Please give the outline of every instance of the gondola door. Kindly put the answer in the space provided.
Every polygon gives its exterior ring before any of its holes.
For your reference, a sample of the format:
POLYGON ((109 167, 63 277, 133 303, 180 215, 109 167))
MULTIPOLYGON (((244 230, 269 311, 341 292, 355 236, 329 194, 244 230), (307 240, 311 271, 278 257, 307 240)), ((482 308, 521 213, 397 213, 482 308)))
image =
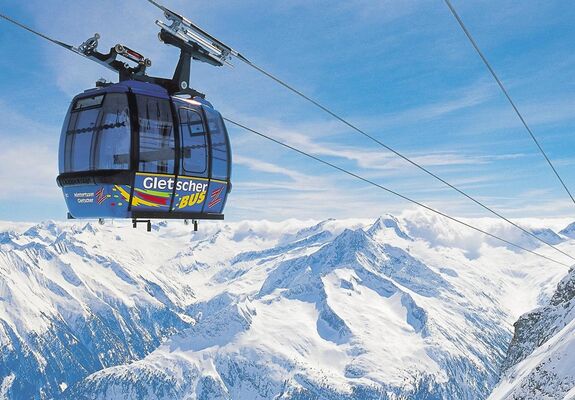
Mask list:
POLYGON ((175 161, 176 147, 174 120, 172 113, 170 100, 149 96, 137 95, 138 124, 139 128, 138 143, 139 150, 138 157, 138 167, 136 172, 131 205, 133 211, 147 214, 151 213, 158 217, 169 214, 176 178, 176 165, 175 161))
POLYGON ((210 150, 209 154, 210 164, 210 181, 207 194, 207 198, 203 210, 204 214, 222 214, 229 193, 231 188, 230 184, 231 166, 231 153, 229 140, 226 128, 223 120, 220 114, 216 111, 209 107, 204 107, 204 111, 207 119, 207 124, 209 135, 210 150))
POLYGON ((207 198, 207 193, 209 185, 209 141, 206 130, 206 125, 202 116, 201 108, 195 109, 181 106, 178 110, 178 118, 180 137, 180 167, 175 190, 172 211, 178 213, 201 213, 207 198))

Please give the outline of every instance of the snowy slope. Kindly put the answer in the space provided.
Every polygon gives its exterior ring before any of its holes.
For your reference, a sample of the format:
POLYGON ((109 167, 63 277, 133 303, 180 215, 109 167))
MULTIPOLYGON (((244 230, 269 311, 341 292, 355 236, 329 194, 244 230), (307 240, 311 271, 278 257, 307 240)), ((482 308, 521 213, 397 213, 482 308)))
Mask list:
POLYGON ((550 301, 544 306, 522 316, 515 325, 515 333, 504 366, 506 373, 489 399, 575 399, 575 269, 572 269, 569 275, 559 283, 557 290, 550 301))
POLYGON ((20 399, 47 398, 59 392, 73 382, 96 370, 141 358, 158 346, 164 337, 189 326, 191 322, 181 316, 183 309, 179 304, 190 302, 192 290, 169 294, 170 284, 145 266, 141 260, 151 255, 144 249, 138 249, 134 246, 126 252, 120 251, 124 238, 120 235, 100 232, 90 224, 80 227, 45 223, 21 232, 10 231, 0 234, 0 334, 1 352, 0 377, 2 384, 0 391, 9 398, 20 399))
MULTIPOLYGON (((36 362, 32 370, 19 360, 0 370, 3 390, 12 399, 24 380, 37 389, 56 395, 67 386, 62 399, 183 399, 434 398, 485 399, 495 384, 512 335, 512 324, 520 315, 548 300, 567 269, 509 249, 426 214, 408 213, 397 219, 388 215, 375 221, 245 222, 229 224, 204 224, 197 236, 179 224, 160 225, 152 234, 132 230, 126 225, 107 226, 48 224, 33 227, 26 233, 6 233, 2 242, 2 320, 18 335, 3 340, 17 343, 10 354, 25 354, 36 362), (80 344, 63 365, 44 357, 54 343, 69 348, 65 339, 80 344), (81 335, 90 318, 104 320, 99 326, 90 325, 91 335, 81 335), (40 344, 30 340, 30 333, 47 338, 40 344), (26 312, 10 313, 10 308, 26 312)), ((555 232, 566 226, 568 221, 522 221, 534 232, 554 239, 563 250, 573 250, 573 242, 555 232)), ((534 247, 533 240, 490 219, 472 221, 527 246, 534 247)), ((551 249, 537 250, 556 257, 551 249)))
POLYGON ((87 223, 74 224, 48 222, 36 225, 28 224, 0 223, 0 399, 47 399, 57 395, 73 383, 98 370, 140 359, 153 350, 169 336, 193 324, 194 318, 187 313, 186 307, 195 302, 195 290, 203 285, 184 279, 188 270, 218 268, 218 258, 227 259, 240 252, 268 247, 267 240, 274 245, 285 232, 296 231, 303 223, 286 221, 275 226, 279 238, 275 238, 265 222, 235 224, 233 232, 228 226, 206 225, 201 233, 193 236, 188 228, 178 225, 167 227, 165 223, 156 224, 154 233, 131 230, 127 224, 103 227, 87 223), (231 239, 217 246, 212 245, 221 234, 231 239), (207 248, 205 259, 199 256, 202 248, 207 248), (296 224, 297 228, 290 229, 290 224, 296 224))

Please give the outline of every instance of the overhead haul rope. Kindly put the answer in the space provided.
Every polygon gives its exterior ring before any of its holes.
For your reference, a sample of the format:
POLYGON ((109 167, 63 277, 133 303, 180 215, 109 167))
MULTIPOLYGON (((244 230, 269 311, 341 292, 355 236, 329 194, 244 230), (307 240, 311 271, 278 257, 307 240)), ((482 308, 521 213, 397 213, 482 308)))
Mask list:
MULTIPOLYGON (((256 64, 237 51, 217 40, 191 21, 171 11, 154 0, 147 1, 164 11, 165 15, 177 26, 182 23, 208 37, 202 41, 210 47, 216 46, 224 58, 232 56, 243 62, 305 100, 309 102, 358 133, 364 136, 441 182, 481 207, 537 240, 553 248, 575 260, 575 258, 557 249, 553 245, 520 226, 455 186, 418 163, 359 128, 322 104, 256 64)), ((513 101, 471 36, 449 1, 445 0, 447 4, 494 77, 539 149, 553 170, 574 203, 575 199, 573 197, 529 127, 513 101)))
POLYGON ((552 244, 519 225, 447 181, 418 163, 366 132, 312 98, 253 62, 239 52, 221 42, 207 33, 191 21, 169 10, 154 0, 147 0, 152 4, 164 11, 166 16, 174 21, 179 20, 178 24, 182 23, 200 32, 208 37, 208 42, 212 42, 212 45, 220 44, 220 52, 234 57, 261 73, 300 97, 304 99, 344 124, 356 132, 364 136, 436 179, 494 215, 520 230, 527 235, 552 248, 575 261, 574 257, 559 249, 552 244))
MULTIPOLYGON (((325 106, 318 101, 313 99, 278 77, 251 61, 243 55, 235 50, 231 49, 229 54, 256 70, 303 99, 307 101, 358 133, 362 135, 401 158, 460 194, 509 224, 520 230, 527 235, 548 246, 575 261, 575 257, 568 254, 547 241, 539 237, 483 203, 423 166, 402 153, 361 129, 325 106)), ((147 0, 165 11, 167 9, 152 0, 147 0)))
MULTIPOLYGON (((401 158, 460 194, 494 215, 523 232, 529 236, 574 260, 575 258, 547 241, 539 237, 483 203, 457 187, 435 173, 373 136, 369 134, 320 103, 274 75, 249 60, 242 55, 238 53, 234 56, 240 60, 292 92, 315 106, 341 122, 356 132, 362 135, 401 158)), ((544 153, 543 153, 550 164, 552 164, 544 153)))
MULTIPOLYGON (((305 99, 354 130, 375 142, 398 156, 461 194, 508 223, 519 229, 528 235, 572 259, 575 260, 575 258, 555 246, 532 233, 482 203, 416 162, 357 127, 311 98, 252 62, 238 52, 232 51, 235 57, 278 83, 299 96, 305 99)), ((85 56, 72 46, 53 39, 20 23, 13 19, 5 15, 0 13, 0 17, 50 42, 63 47, 80 55, 85 56)), ((319 161, 321 159, 311 156, 319 161)), ((440 213, 430 208, 429 209, 435 212, 440 213)), ((426 206, 416 202, 426 208, 426 206)), ((363 177, 359 179, 365 180, 363 177)), ((385 190, 389 190, 385 188, 381 187, 385 190)))
MULTIPOLYGON (((54 44, 64 48, 80 56, 88 58, 85 53, 78 48, 63 42, 56 40, 41 33, 13 19, 5 15, 0 13, 0 18, 4 19, 9 22, 33 34, 54 44)), ((99 35, 97 33, 93 39, 98 39, 99 35)))
POLYGON ((34 34, 46 40, 55 44, 63 47, 69 50, 73 50, 73 46, 71 46, 67 44, 53 39, 17 21, 3 14, 0 14, 0 17, 12 23, 17 26, 34 34))
POLYGON ((228 118, 223 119, 229 123, 286 148, 330 167, 375 187, 392 194, 425 209, 469 228, 514 247, 538 256, 547 260, 566 267, 570 267, 569 265, 542 254, 526 248, 520 245, 516 244, 497 235, 488 232, 482 229, 433 208, 416 200, 410 198, 360 175, 343 168, 321 158, 313 155, 279 140, 269 136, 228 118))
POLYGON ((520 111, 511 97, 509 93, 482 51, 459 15, 452 4, 450 0, 443 0, 457 21, 462 30, 498 85, 528 133, 549 165, 574 204, 575 204, 575 199, 544 150, 520 111))

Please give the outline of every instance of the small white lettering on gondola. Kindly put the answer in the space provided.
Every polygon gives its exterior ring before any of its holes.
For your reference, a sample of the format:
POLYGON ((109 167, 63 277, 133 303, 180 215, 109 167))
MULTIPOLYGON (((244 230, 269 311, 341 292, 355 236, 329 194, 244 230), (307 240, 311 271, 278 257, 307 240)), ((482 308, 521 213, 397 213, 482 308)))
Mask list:
POLYGON ((92 192, 75 192, 74 194, 74 198, 75 198, 77 203, 80 204, 89 204, 94 203, 94 193, 92 192))

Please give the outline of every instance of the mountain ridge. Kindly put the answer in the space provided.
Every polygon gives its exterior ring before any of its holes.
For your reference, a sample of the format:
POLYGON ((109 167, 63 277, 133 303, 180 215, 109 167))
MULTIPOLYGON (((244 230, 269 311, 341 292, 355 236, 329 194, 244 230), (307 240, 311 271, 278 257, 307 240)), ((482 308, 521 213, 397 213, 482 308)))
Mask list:
MULTIPOLYGON (((551 297, 552 289, 564 271, 520 253, 477 239, 449 224, 440 224, 426 214, 409 214, 401 217, 383 216, 374 222, 366 220, 274 223, 261 221, 205 225, 205 230, 194 237, 187 228, 174 224, 155 223, 152 233, 131 230, 128 225, 61 224, 52 222, 2 231, 0 237, 0 317, 3 326, 21 328, 4 336, 14 346, 2 356, 16 360, 0 369, 0 392, 13 399, 15 393, 27 393, 35 399, 61 398, 65 399, 166 398, 255 398, 301 399, 317 397, 336 399, 371 398, 486 398, 498 378, 498 364, 503 361, 516 315, 529 310, 541 298, 551 297), (68 364, 43 360, 42 354, 58 354, 71 347, 67 339, 79 344, 68 364), (28 351, 16 338, 28 339, 37 331, 61 347, 46 348, 30 341, 28 351), (522 303, 510 308, 505 299, 521 295, 522 303), (88 368, 73 367, 89 359, 88 368), (10 313, 8 305, 20 309, 18 314, 10 313)), ((491 220, 492 229, 505 229, 491 220)), ((566 239, 558 246, 571 247, 566 239)), ((544 224, 533 229, 549 229, 544 224)))
POLYGON ((525 398, 529 396, 538 396, 542 398, 569 400, 575 398, 575 362, 574 358, 575 350, 575 267, 572 267, 568 275, 560 281, 554 294, 546 304, 525 314, 514 324, 515 332, 509 347, 506 358, 502 366, 503 374, 501 381, 492 394, 490 399, 507 399, 512 400, 525 398))

